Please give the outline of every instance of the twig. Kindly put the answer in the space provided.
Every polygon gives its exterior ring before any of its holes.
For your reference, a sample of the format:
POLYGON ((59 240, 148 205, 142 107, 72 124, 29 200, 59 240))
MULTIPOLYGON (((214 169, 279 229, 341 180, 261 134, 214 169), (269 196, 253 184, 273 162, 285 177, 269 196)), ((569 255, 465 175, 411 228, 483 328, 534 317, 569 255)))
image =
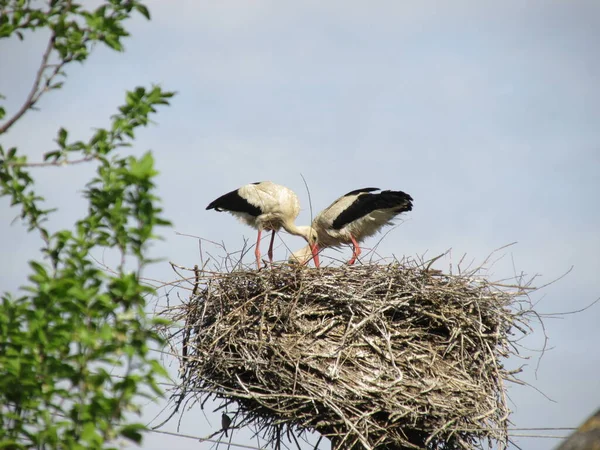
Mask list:
POLYGON ((16 113, 0 127, 0 134, 5 133, 28 109, 32 108, 39 99, 44 90, 40 91, 40 86, 42 78, 47 66, 50 55, 54 47, 56 36, 55 32, 53 31, 49 39, 45 50, 43 54, 41 63, 36 74, 32 88, 25 101, 16 113))
POLYGON ((91 161, 98 158, 96 155, 89 155, 83 158, 74 160, 59 160, 55 161, 35 162, 23 162, 25 163, 17 162, 10 162, 4 164, 8 166, 23 167, 59 167, 75 165, 91 161))
POLYGON ((307 182, 303 174, 300 174, 300 175, 302 179, 308 196, 309 203, 310 219, 312 224, 313 219, 314 219, 313 215, 312 200, 310 190, 308 186, 307 182))

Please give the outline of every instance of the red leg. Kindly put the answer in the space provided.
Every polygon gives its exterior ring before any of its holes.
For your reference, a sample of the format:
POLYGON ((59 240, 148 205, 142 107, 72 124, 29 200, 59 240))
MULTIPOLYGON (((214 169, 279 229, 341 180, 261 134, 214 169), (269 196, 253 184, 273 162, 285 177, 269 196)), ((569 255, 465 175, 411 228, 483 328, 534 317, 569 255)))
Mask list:
POLYGON ((260 245, 262 230, 258 229, 258 235, 256 244, 255 249, 255 254, 257 266, 258 270, 259 269, 261 268, 261 264, 260 257, 261 256, 260 249, 260 245))
POLYGON ((353 245, 353 254, 351 260, 347 262, 349 265, 353 265, 356 260, 361 253, 361 249, 358 243, 352 235, 350 235, 353 245))
POLYGON ((270 242, 269 250, 268 251, 268 255, 270 263, 274 262, 273 261, 273 247, 275 234, 275 230, 273 230, 270 242))

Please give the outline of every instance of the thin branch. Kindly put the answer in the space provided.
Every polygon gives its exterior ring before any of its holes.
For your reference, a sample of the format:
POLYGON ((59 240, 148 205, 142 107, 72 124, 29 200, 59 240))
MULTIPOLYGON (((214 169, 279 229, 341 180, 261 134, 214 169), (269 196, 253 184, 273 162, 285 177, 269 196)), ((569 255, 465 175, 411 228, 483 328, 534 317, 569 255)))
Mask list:
MULTIPOLYGON (((49 39, 34 81, 31 91, 23 104, 13 117, 8 120, 4 125, 0 126, 0 134, 4 134, 14 123, 22 117, 25 112, 34 106, 41 96, 41 94, 44 90, 40 91, 40 86, 43 75, 48 66, 48 61, 51 53, 54 48, 54 46, 56 35, 54 31, 53 31, 49 39)), ((55 70, 56 74, 60 68, 58 67, 55 70)))
POLYGON ((301 177, 305 186, 306 191, 308 196, 309 203, 309 207, 311 220, 311 225, 314 218, 313 215, 312 200, 310 190, 306 181, 305 177, 301 174, 300 175, 301 177))
POLYGON ((539 314, 541 317, 546 318, 554 316, 558 316, 562 318, 562 316, 576 314, 583 312, 592 307, 599 302, 600 302, 600 297, 581 309, 570 311, 555 313, 543 313, 539 314))
POLYGON ((55 161, 35 162, 23 162, 25 163, 17 162, 6 162, 4 166, 19 167, 59 167, 66 166, 75 165, 91 161, 98 158, 94 155, 89 155, 83 158, 75 160, 59 160, 55 161))

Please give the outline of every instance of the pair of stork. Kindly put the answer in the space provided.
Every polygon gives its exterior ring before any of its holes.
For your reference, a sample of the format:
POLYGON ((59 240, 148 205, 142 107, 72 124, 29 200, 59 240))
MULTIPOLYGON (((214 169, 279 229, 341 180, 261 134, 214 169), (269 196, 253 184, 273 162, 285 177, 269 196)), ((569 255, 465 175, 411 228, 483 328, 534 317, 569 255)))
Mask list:
POLYGON ((348 264, 352 265, 361 253, 359 242, 376 233, 384 226, 392 223, 393 219, 400 213, 412 210, 412 197, 401 191, 381 191, 377 188, 365 188, 352 191, 339 198, 317 215, 310 226, 296 226, 295 221, 300 211, 300 205, 297 195, 287 187, 268 181, 263 181, 246 185, 223 195, 209 204, 206 210, 227 211, 258 230, 258 234, 255 252, 257 267, 261 267, 260 241, 263 230, 272 232, 268 253, 269 261, 273 262, 273 246, 275 233, 282 228, 291 234, 301 236, 307 241, 308 245, 292 254, 290 261, 306 265, 313 258, 316 267, 319 267, 319 250, 328 247, 335 247, 345 244, 353 244, 353 254, 348 264))

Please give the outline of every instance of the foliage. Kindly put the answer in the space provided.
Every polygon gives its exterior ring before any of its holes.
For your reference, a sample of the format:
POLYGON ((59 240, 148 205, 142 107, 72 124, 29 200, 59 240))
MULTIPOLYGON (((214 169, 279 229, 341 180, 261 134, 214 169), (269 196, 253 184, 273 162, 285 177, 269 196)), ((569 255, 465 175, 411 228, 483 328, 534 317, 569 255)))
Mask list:
MULTIPOLYGON (((41 448, 48 449, 111 448, 119 437, 140 442, 145 426, 131 421, 131 413, 139 412, 139 403, 144 397, 161 395, 157 380, 166 373, 149 352, 150 346, 162 342, 154 330, 158 320, 145 317, 145 298, 154 292, 140 280, 142 270, 150 261, 147 256, 149 244, 156 239, 156 228, 170 224, 163 218, 153 179, 157 176, 152 155, 148 152, 139 157, 118 155, 117 150, 131 145, 138 127, 147 125, 157 106, 166 105, 173 94, 155 86, 149 89, 139 87, 127 93, 126 102, 113 117, 109 127, 97 129, 87 141, 71 141, 65 127, 58 130, 56 150, 45 153, 43 161, 32 163, 15 148, 6 149, 0 145, 0 195, 9 197, 29 232, 38 232, 43 242, 41 258, 30 261, 29 282, 19 294, 2 293, 0 311, 0 448, 41 448), (31 169, 37 167, 69 165, 78 163, 97 164, 96 176, 86 184, 84 193, 89 205, 86 215, 75 223, 73 228, 50 232, 46 225, 53 212, 36 189, 31 169), (118 250, 122 263, 110 274, 96 266, 91 251, 118 250), (120 368, 118 378, 110 372, 116 366, 120 368)), ((23 0, 0 0, 0 38, 25 38, 28 31, 41 29, 49 33, 48 42, 31 91, 19 109, 0 126, 0 136, 32 109, 42 95, 60 88, 65 79, 64 68, 74 61, 84 62, 89 56, 95 43, 103 43, 115 50, 123 50, 122 39, 128 35, 123 23, 136 11, 149 19, 148 9, 137 0, 107 0, 94 10, 86 9, 85 2, 78 3, 68 0, 51 0, 46 3, 23 0)), ((6 116, 6 109, 0 105, 0 120, 6 116)))

